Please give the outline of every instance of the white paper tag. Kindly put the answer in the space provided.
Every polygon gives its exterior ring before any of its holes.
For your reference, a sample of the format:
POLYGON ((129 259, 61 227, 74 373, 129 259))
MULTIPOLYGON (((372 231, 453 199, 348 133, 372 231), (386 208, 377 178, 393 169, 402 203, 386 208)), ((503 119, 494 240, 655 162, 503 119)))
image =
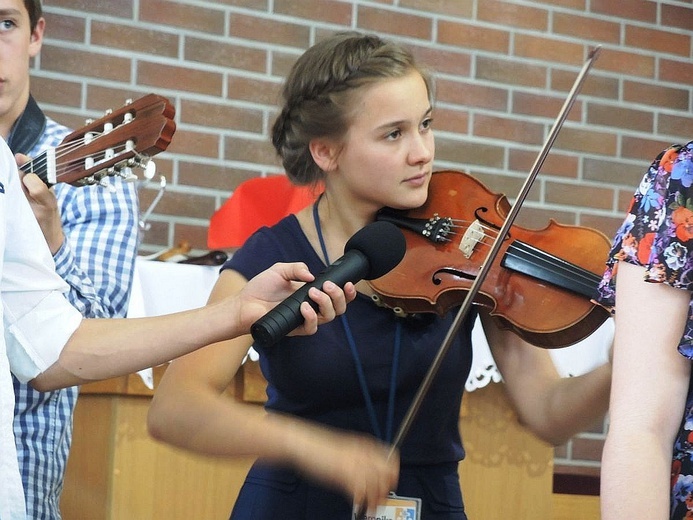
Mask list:
POLYGON ((382 504, 377 507, 375 513, 364 513, 359 516, 360 508, 355 506, 352 512, 352 520, 420 520, 421 499, 417 498, 403 497, 397 496, 391 493, 387 500, 382 504))

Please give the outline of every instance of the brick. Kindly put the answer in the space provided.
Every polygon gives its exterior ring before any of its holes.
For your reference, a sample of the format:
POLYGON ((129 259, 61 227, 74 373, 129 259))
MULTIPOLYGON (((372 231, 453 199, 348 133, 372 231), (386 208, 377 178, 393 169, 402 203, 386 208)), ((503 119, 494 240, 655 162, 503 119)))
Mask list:
POLYGON ((649 0, 629 0, 627 4, 617 0, 591 0, 590 5, 591 12, 599 14, 603 14, 623 19, 628 19, 637 20, 643 22, 655 23, 657 14, 657 4, 649 0))
POLYGON ((640 182, 645 171, 646 167, 636 161, 624 159, 612 159, 585 157, 583 161, 583 175, 584 180, 601 182, 612 185, 635 186, 640 182))
POLYGON ((273 76, 277 76, 283 78, 287 77, 292 67, 301 54, 299 53, 289 53, 273 50, 270 54, 271 68, 270 72, 273 76))
POLYGON ((44 38, 57 39, 57 40, 77 42, 84 42, 86 37, 86 23, 85 19, 80 17, 63 15, 59 16, 45 12, 44 16, 46 19, 46 28, 44 32, 44 38))
POLYGON ((251 102, 264 104, 274 107, 278 106, 281 99, 280 93, 282 85, 281 83, 233 76, 229 76, 227 83, 227 89, 230 97, 239 100, 246 100, 251 102))
MULTIPOLYGON (((86 109, 102 112, 107 109, 116 109, 122 107, 128 99, 135 100, 150 92, 146 92, 122 88, 106 87, 98 85, 89 85, 87 88, 86 105, 86 109)), ((169 101, 175 105, 175 99, 168 97, 169 101)))
POLYGON ((693 6, 671 5, 662 2, 661 7, 661 22, 664 27, 675 27, 689 31, 693 25, 693 6))
POLYGON ((205 133, 198 131, 186 130, 179 125, 168 149, 169 153, 203 157, 218 159, 220 156, 220 135, 211 133, 205 133))
POLYGON ((459 134, 469 134, 469 113, 465 110, 456 110, 448 108, 437 107, 434 112, 434 129, 449 132, 453 132, 459 134))
POLYGON ((480 142, 473 142, 469 140, 459 140, 438 136, 436 139, 436 160, 462 164, 471 164, 496 168, 503 168, 503 148, 499 146, 487 144, 480 142))
POLYGON ((398 5, 404 8, 422 11, 426 13, 435 13, 447 16, 451 16, 465 18, 472 18, 475 2, 474 0, 399 0, 398 5))
POLYGON ((618 128, 643 132, 652 132, 654 129, 654 113, 646 111, 622 107, 591 102, 587 104, 587 123, 593 125, 597 125, 618 128))
POLYGON ((433 21, 430 17, 418 16, 413 14, 405 13, 392 9, 388 9, 374 8, 362 5, 358 5, 357 12, 357 19, 358 27, 363 30, 392 34, 425 40, 431 40, 433 31, 432 27, 433 21))
POLYGON ((224 138, 224 159, 226 160, 251 163, 276 167, 276 171, 283 171, 280 160, 277 156, 276 152, 268 138, 251 139, 238 136, 233 136, 224 138))
POLYGON ((514 54, 521 57, 528 58, 534 58, 557 63, 574 64, 581 64, 584 60, 584 48, 582 44, 579 44, 555 39, 523 34, 516 34, 514 42, 514 54))
POLYGON ((267 50, 240 45, 236 43, 229 43, 194 37, 185 37, 184 55, 186 60, 218 66, 227 69, 236 69, 260 73, 267 72, 267 50))
POLYGON ((111 56, 93 51, 84 51, 76 49, 70 49, 48 45, 44 45, 41 52, 41 69, 64 74, 91 77, 103 80, 124 81, 131 82, 131 59, 111 56))
POLYGON ((659 63, 659 70, 658 79, 661 80, 679 83, 683 83, 686 87, 690 87, 693 82, 693 62, 689 61, 680 61, 664 59, 661 59, 659 63))
POLYGON ((149 22, 159 25, 165 25, 183 29, 193 30, 209 34, 223 35, 225 28, 225 14, 222 10, 184 4, 170 0, 140 0, 139 18, 140 22, 149 22))
MULTIPOLYGON (((539 172, 539 178, 547 178, 552 176, 564 178, 577 178, 579 162, 575 155, 556 153, 553 151, 547 155, 539 172)), ((510 170, 528 174, 531 170, 538 157, 538 151, 529 151, 522 149, 511 149, 509 152, 508 167, 510 170)))
POLYGON ((177 57, 179 42, 179 35, 150 29, 95 21, 91 24, 90 38, 91 44, 108 48, 126 50, 153 55, 172 57, 177 57))
POLYGON ((542 88, 546 86, 547 69, 543 66, 519 62, 518 60, 510 60, 490 58, 478 56, 477 59, 476 79, 479 79, 513 85, 518 85, 542 88))
POLYGON ((534 144, 540 145, 544 139, 545 124, 529 122, 525 120, 494 116, 489 116, 481 114, 476 114, 473 119, 473 135, 495 139, 504 139, 519 143, 534 144))
POLYGON ((514 28, 518 28, 531 29, 544 32, 548 29, 548 10, 521 5, 513 2, 509 2, 492 0, 485 0, 477 3, 477 19, 495 24, 505 25, 514 28))
POLYGON ((654 78, 655 70, 655 57, 604 47, 593 67, 598 70, 603 70, 633 76, 639 76, 649 78, 654 78))
POLYGON ((32 75, 31 80, 31 92, 39 104, 46 103, 76 108, 81 108, 81 103, 82 87, 80 83, 58 79, 40 77, 32 75))
POLYGON ((584 11, 586 8, 586 0, 535 0, 535 3, 540 4, 547 4, 551 7, 555 7, 557 6, 584 11))
MULTIPOLYGON (((193 161, 180 161, 178 164, 178 180, 181 184, 213 189, 219 190, 228 194, 237 188, 240 183, 251 178, 259 176, 259 172, 255 171, 227 166, 223 164, 210 164, 193 161)), ((226 200, 227 196, 223 196, 221 201, 222 203, 226 200)))
POLYGON ((140 60, 137 67, 137 82, 141 85, 145 85, 165 89, 171 88, 174 79, 178 89, 183 91, 218 96, 222 94, 223 76, 221 72, 211 72, 179 66, 168 65, 140 60))
POLYGON ((211 128, 218 128, 224 130, 236 130, 256 133, 263 133, 263 113, 258 110, 214 103, 208 103, 191 100, 182 100, 179 115, 180 122, 211 128))
POLYGON ((217 0, 216 4, 217 3, 226 5, 231 6, 240 7, 262 11, 269 11, 269 0, 217 0))
POLYGON ((100 15, 113 16, 125 18, 133 18, 133 7, 132 2, 128 1, 96 0, 50 0, 49 5, 45 5, 44 8, 47 14, 56 8, 72 10, 78 13, 95 13, 100 15))
POLYGON ((667 108, 681 110, 689 110, 689 92, 684 89, 671 88, 657 84, 644 83, 625 80, 623 86, 623 98, 625 101, 638 103, 653 106, 660 108, 667 108))
POLYGON ((564 126, 559 133, 554 146, 557 149, 611 156, 615 154, 617 150, 617 136, 611 133, 596 131, 591 129, 568 127, 564 126))
POLYGON ((658 134, 662 134, 674 136, 680 136, 680 142, 683 143, 689 141, 693 135, 693 119, 690 115, 683 115, 681 116, 661 113, 658 117, 658 122, 656 130, 658 134))
MULTIPOLYGON (((637 186, 639 182, 632 187, 633 188, 623 190, 619 190, 618 197, 618 206, 619 216, 617 224, 615 230, 619 227, 624 220, 625 216, 625 213, 630 206, 637 186)), ((642 174, 641 177, 642 180, 642 174)))
POLYGON ((313 20, 335 24, 350 26, 352 22, 352 6, 347 3, 330 0, 274 0, 274 5, 273 12, 284 15, 295 17, 304 20, 313 20))
POLYGON ((485 108, 504 112, 508 110, 508 91, 504 89, 485 86, 464 81, 456 81, 438 78, 435 83, 436 87, 436 102, 455 104, 465 107, 485 108))
POLYGON ((552 27, 555 33, 576 37, 590 42, 594 42, 618 44, 620 41, 620 24, 613 21, 599 19, 593 16, 583 16, 571 13, 554 12, 552 27))
POLYGON ((613 208, 613 191, 609 188, 602 188, 591 186, 552 182, 550 180, 545 183, 545 202, 552 204, 558 204, 564 206, 573 206, 607 210, 613 208))
POLYGON ((450 74, 458 76, 469 77, 471 72, 472 55, 468 52, 462 51, 442 49, 438 47, 408 46, 420 67, 430 72, 450 74))
MULTIPOLYGON (((598 73, 594 73, 593 69, 586 78, 581 88, 580 95, 587 95, 595 97, 618 100, 620 97, 620 82, 618 79, 604 76, 598 73)), ((553 70, 551 76, 551 89, 565 92, 566 94, 570 91, 578 75, 576 71, 553 70)))
POLYGON ((297 24, 282 20, 276 20, 237 13, 232 13, 230 19, 230 35, 235 38, 244 38, 253 41, 260 41, 275 44, 301 48, 305 48, 309 45, 310 39, 310 27, 297 24))
MULTIPOLYGON (((174 216, 178 218, 186 217, 191 218, 208 219, 215 209, 214 197, 193 193, 183 187, 169 186, 164 195, 157 204, 156 208, 157 214, 174 216)), ((156 195, 155 190, 152 194, 156 195)))
POLYGON ((493 29, 464 23, 440 20, 438 26, 437 42, 441 44, 488 51, 497 53, 508 54, 510 47, 510 33, 506 30, 493 29))
POLYGON ((178 243, 184 240, 188 242, 192 249, 188 256, 192 257, 201 255, 208 250, 207 245, 208 223, 197 225, 178 222, 175 222, 173 226, 174 243, 178 243))
POLYGON ((671 144, 668 140, 659 140, 654 138, 650 139, 644 139, 636 137, 622 136, 621 155, 626 158, 636 159, 641 161, 643 166, 641 177, 645 170, 659 153, 671 144))
MULTIPOLYGON (((521 114, 548 118, 555 120, 565 102, 565 98, 559 98, 552 96, 548 93, 536 94, 525 92, 517 91, 512 93, 512 108, 514 114, 521 114)), ((582 103, 577 99, 567 116, 567 120, 577 121, 581 120, 582 103)))
POLYGON ((644 27, 627 25, 625 33, 625 43, 631 47, 644 49, 686 57, 690 55, 691 42, 691 38, 690 34, 684 34, 655 29, 644 27))

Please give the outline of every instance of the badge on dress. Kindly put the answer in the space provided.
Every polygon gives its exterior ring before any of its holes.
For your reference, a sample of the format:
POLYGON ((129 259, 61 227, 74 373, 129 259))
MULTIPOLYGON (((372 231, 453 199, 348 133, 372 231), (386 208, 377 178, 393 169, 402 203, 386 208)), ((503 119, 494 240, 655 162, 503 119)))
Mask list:
POLYGON ((420 520, 421 503, 421 499, 417 498, 403 497, 398 496, 391 492, 389 496, 384 503, 379 505, 374 513, 363 513, 359 517, 360 507, 354 506, 352 513, 352 520, 420 520))

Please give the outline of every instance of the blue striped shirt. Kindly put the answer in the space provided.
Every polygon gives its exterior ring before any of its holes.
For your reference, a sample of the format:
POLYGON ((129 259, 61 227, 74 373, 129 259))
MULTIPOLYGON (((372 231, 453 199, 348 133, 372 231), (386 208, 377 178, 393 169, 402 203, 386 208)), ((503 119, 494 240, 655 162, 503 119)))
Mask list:
MULTIPOLYGON (((86 317, 124 317, 127 309, 138 245, 138 219, 139 209, 136 184, 122 182, 121 178, 113 178, 109 180, 116 189, 112 191, 99 186, 79 187, 59 183, 54 187, 66 239, 61 248, 54 256, 57 272, 69 285, 68 300, 86 317)), ((13 377, 15 396, 14 431, 27 506, 27 517, 32 520, 59 520, 61 516, 59 506, 66 464, 72 437, 72 418, 79 387, 44 393, 37 391, 13 377)), ((70 130, 47 117, 46 127, 39 142, 29 155, 35 157, 46 148, 57 147, 70 130)))

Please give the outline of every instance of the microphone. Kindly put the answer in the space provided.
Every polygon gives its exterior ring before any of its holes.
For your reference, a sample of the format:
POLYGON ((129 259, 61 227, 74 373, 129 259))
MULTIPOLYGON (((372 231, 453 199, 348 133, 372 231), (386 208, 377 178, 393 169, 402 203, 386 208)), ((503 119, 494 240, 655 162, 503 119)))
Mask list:
POLYGON ((402 259, 406 250, 406 241, 400 229, 392 223, 384 221, 375 221, 355 233, 346 243, 343 256, 330 265, 311 282, 306 284, 262 317, 251 326, 252 337, 259 345, 270 346, 277 342, 284 336, 302 324, 304 319, 300 312, 300 306, 303 301, 308 301, 315 310, 319 307, 308 296, 308 291, 312 286, 322 290, 323 283, 329 280, 342 287, 349 281, 355 283, 363 279, 369 280, 381 277, 395 267, 402 259))

